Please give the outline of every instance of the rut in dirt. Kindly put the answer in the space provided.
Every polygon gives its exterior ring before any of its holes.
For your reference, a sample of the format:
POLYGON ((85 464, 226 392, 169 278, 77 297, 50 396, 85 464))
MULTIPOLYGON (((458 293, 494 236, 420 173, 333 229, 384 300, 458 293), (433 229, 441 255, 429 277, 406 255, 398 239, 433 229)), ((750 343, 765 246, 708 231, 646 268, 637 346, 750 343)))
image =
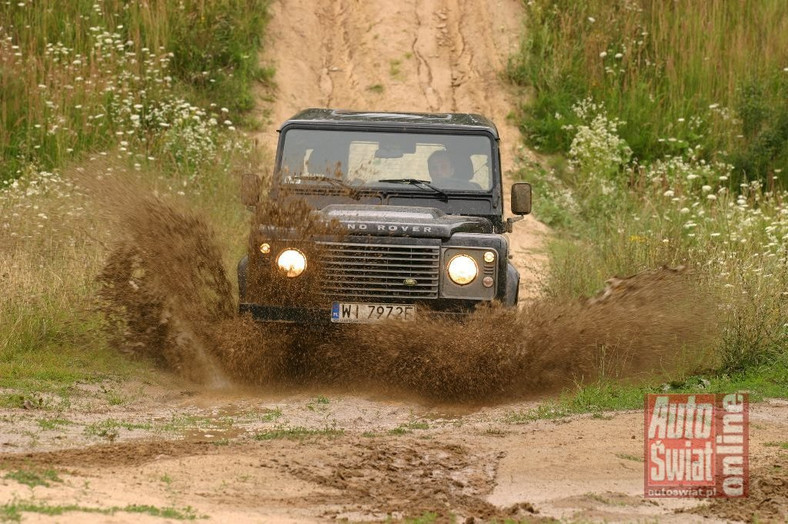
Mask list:
MULTIPOLYGON (((691 354, 708 343, 713 332, 712 306, 694 283, 690 272, 665 269, 642 273, 631 279, 619 279, 599 299, 567 301, 538 299, 517 310, 492 306, 482 307, 462 322, 425 314, 416 322, 395 322, 356 326, 344 325, 313 329, 282 325, 262 325, 235 313, 237 306, 213 229, 205 218, 191 210, 150 196, 128 200, 117 222, 116 244, 101 275, 99 299, 119 349, 147 359, 198 383, 219 387, 231 383, 257 386, 270 392, 320 387, 349 392, 373 392, 396 396, 417 396, 427 402, 491 403, 531 396, 604 377, 630 381, 676 370, 677 365, 702 362, 703 354, 691 354)), ((312 234, 317 226, 336 233, 334 224, 318 225, 306 206, 282 209, 271 203, 260 206, 252 222, 249 248, 253 249, 258 223, 288 223, 312 234)), ((268 284, 272 281, 250 267, 250 293, 263 297, 276 294, 290 301, 319 301, 314 288, 288 293, 268 284)))

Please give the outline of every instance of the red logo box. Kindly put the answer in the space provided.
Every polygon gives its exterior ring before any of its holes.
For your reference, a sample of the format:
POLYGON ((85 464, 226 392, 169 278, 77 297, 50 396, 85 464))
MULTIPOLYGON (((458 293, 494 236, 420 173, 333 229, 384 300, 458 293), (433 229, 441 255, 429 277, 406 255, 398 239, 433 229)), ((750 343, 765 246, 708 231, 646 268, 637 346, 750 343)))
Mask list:
POLYGON ((747 496, 749 485, 748 456, 749 402, 747 393, 726 394, 650 394, 646 396, 644 415, 645 468, 644 495, 649 498, 676 497, 689 497, 700 498, 723 497, 737 498, 747 496))

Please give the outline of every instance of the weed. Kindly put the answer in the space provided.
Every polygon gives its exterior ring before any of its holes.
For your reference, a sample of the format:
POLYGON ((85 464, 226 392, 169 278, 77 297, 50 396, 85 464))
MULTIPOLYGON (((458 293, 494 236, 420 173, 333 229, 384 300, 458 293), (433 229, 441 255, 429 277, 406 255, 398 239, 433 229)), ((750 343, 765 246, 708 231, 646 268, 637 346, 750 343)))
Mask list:
POLYGON ((401 77, 401 69, 402 61, 398 59, 393 59, 389 61, 389 73, 391 77, 397 79, 401 77))
POLYGON ((32 487, 40 486, 49 487, 51 482, 62 482, 56 471, 49 469, 41 471, 27 470, 18 470, 7 473, 3 478, 14 480, 22 484, 32 487))
POLYGON ((23 513, 35 513, 50 516, 59 516, 73 512, 78 512, 108 515, 113 515, 120 512, 148 515, 154 517, 181 520, 194 520, 198 518, 196 511, 191 507, 181 508, 167 507, 161 508, 149 505, 128 505, 123 507, 115 506, 108 508, 101 508, 76 505, 77 504, 52 505, 32 500, 27 501, 15 500, 0 506, 0 515, 3 519, 17 522, 20 521, 23 513))
POLYGON ((265 422, 270 422, 276 420, 282 416, 282 412, 281 408, 277 407, 277 408, 271 410, 271 409, 266 410, 263 414, 260 415, 259 420, 265 422))
POLYGON ((642 463, 644 460, 643 456, 627 454, 625 453, 616 453, 615 457, 625 460, 633 461, 642 463))
POLYGON ((148 423, 134 423, 118 421, 113 419, 108 419, 97 422, 87 425, 84 430, 85 435, 102 437, 114 440, 119 434, 118 430, 123 429, 131 431, 136 430, 152 430, 152 425, 148 423))
POLYGON ((383 85, 381 84, 374 84, 367 87, 367 90, 374 93, 378 94, 382 94, 383 93, 385 89, 383 85))
MULTIPOLYGON (((438 514, 433 512, 424 512, 424 513, 416 517, 405 518, 404 521, 409 524, 430 524, 434 523, 438 521, 438 514)), ((454 519, 450 520, 453 521, 454 519)))
POLYGON ((53 430, 61 426, 71 425, 72 422, 66 419, 56 418, 44 418, 37 421, 38 425, 44 430, 53 430))
POLYGON ((311 401, 306 405, 307 409, 314 411, 319 410, 324 412, 326 408, 330 401, 328 398, 322 395, 320 395, 311 401))
POLYGON ((335 438, 344 435, 344 430, 340 429, 326 427, 322 429, 310 429, 303 427, 289 427, 279 426, 270 430, 266 430, 256 433, 253 438, 261 441, 278 439, 299 440, 304 440, 310 438, 324 437, 335 438))
POLYGON ((396 428, 389 430, 387 434, 394 435, 402 435, 410 433, 414 430, 424 430, 429 429, 429 424, 425 422, 421 421, 413 421, 406 423, 402 424, 396 428))
POLYGON ((118 406, 126 404, 128 401, 127 397, 124 395, 115 391, 106 391, 106 398, 109 405, 114 406, 118 406))

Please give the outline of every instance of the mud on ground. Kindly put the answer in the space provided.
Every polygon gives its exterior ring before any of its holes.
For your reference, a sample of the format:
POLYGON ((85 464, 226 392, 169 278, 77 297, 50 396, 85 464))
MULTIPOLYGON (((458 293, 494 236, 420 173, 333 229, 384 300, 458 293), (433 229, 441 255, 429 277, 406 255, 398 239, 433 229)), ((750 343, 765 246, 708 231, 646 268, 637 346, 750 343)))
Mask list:
MULTIPOLYGON (((433 515, 440 521, 485 520, 712 521, 738 518, 785 519, 785 485, 775 466, 783 467, 786 451, 779 447, 788 426, 788 403, 777 400, 754 405, 750 419, 754 496, 747 503, 699 505, 696 501, 643 499, 642 412, 624 412, 535 421, 526 413, 558 388, 600 376, 635 380, 658 369, 670 369, 680 342, 704 340, 707 322, 687 284, 692 274, 663 269, 611 285, 611 299, 562 303, 534 300, 522 311, 483 310, 462 327, 436 319, 425 325, 384 325, 326 335, 262 328, 233 315, 228 280, 206 222, 199 213, 148 197, 127 202, 120 238, 104 273, 105 301, 119 318, 118 350, 157 361, 165 371, 149 379, 124 383, 81 384, 57 395, 22 397, 18 408, 0 410, 0 501, 71 509, 61 517, 25 512, 24 521, 124 522, 161 521, 139 507, 169 508, 218 522, 297 522, 339 519, 362 521, 433 515)), ((272 1, 273 16, 265 61, 276 68, 277 89, 268 115, 275 124, 307 105, 383 110, 476 111, 492 117, 501 129, 504 166, 515 165, 519 132, 505 119, 514 103, 498 75, 519 40, 522 6, 518 0, 436 0, 377 2, 272 1)), ((518 223, 511 240, 516 263, 526 275, 521 296, 529 294, 544 268, 544 227, 531 219, 518 223)), ((258 136, 262 148, 275 143, 274 124, 258 136)))

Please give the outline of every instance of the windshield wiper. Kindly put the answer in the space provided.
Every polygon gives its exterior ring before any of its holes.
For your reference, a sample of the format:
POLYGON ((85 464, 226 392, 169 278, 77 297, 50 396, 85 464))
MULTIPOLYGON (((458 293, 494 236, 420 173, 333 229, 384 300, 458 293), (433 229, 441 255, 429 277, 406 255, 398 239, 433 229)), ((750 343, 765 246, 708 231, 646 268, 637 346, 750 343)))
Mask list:
POLYGON ((348 196, 356 200, 360 200, 361 195, 357 188, 336 178, 319 174, 302 174, 291 177, 296 180, 312 180, 322 182, 327 182, 336 187, 338 187, 348 192, 348 196))
POLYGON ((384 183, 407 184, 419 187, 426 188, 433 191, 436 194, 440 196, 440 200, 447 203, 449 200, 448 196, 445 192, 431 184, 429 181, 411 178, 399 178, 397 179, 383 179, 376 181, 384 183))

